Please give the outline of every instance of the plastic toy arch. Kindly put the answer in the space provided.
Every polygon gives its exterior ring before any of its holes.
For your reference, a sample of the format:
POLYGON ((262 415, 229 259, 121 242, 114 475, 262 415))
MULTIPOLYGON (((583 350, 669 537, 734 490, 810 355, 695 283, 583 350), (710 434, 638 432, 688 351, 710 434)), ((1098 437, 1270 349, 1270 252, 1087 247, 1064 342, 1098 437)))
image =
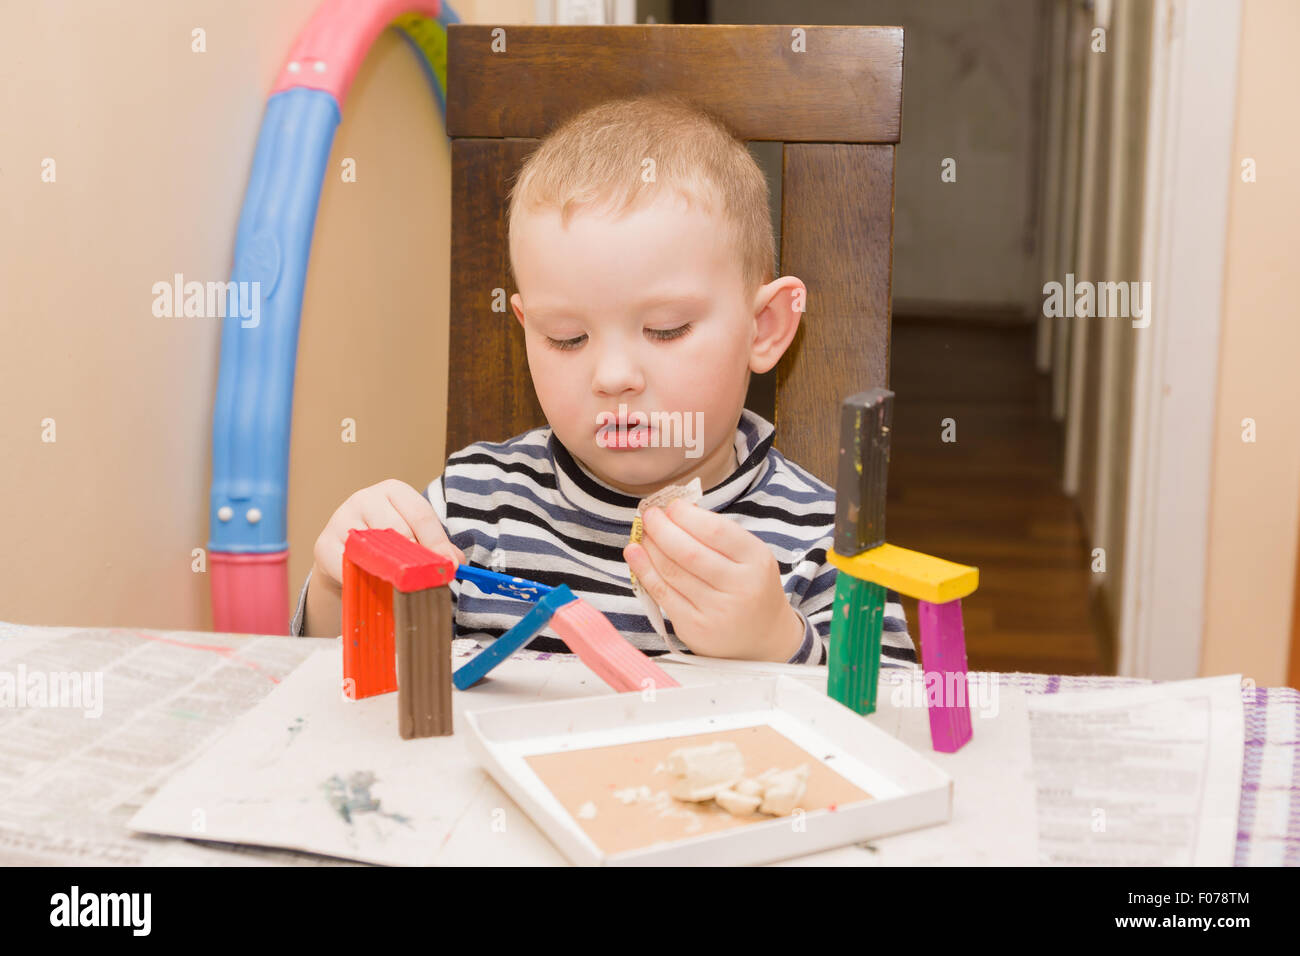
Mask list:
POLYGON ((313 230, 332 142, 346 95, 362 60, 380 33, 390 25, 400 31, 418 53, 445 118, 446 24, 459 22, 451 8, 437 0, 326 0, 309 21, 287 56, 266 107, 238 227, 231 280, 241 302, 256 302, 258 310, 230 309, 223 323, 219 373, 213 420, 213 477, 210 495, 210 560, 214 629, 222 632, 284 634, 288 631, 287 485, 293 386, 301 309, 313 230))

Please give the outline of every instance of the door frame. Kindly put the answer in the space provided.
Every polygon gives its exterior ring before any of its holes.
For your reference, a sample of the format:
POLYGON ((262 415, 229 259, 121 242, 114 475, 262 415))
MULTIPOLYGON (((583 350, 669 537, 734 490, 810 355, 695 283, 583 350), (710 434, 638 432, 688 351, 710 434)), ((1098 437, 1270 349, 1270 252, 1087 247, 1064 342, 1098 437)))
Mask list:
POLYGON ((1212 459, 1216 416, 1219 348, 1230 188, 1236 167, 1233 157, 1238 64, 1242 14, 1242 0, 1158 0, 1153 30, 1140 276, 1152 282, 1148 325, 1135 331, 1136 339, 1124 571, 1119 640, 1119 674, 1159 679, 1186 679, 1199 675, 1204 635, 1212 459))

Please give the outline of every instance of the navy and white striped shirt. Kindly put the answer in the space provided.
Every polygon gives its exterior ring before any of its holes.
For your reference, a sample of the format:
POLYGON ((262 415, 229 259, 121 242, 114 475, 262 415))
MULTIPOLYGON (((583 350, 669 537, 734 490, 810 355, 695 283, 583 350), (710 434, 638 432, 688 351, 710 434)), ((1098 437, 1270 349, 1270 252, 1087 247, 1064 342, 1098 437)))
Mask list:
MULTIPOLYGON (((450 456, 443 474, 424 491, 452 541, 471 563, 554 586, 562 583, 605 615, 632 644, 651 656, 670 650, 650 622, 632 589, 622 550, 628 542, 638 500, 605 484, 572 456, 545 425, 500 443, 477 442, 450 456)), ((776 557, 784 590, 805 623, 805 640, 789 663, 826 664, 836 573, 825 557, 833 542, 835 491, 773 448, 773 425, 745 408, 734 436, 738 466, 725 481, 706 491, 697 505, 730 517, 769 546, 776 557)), ((513 626, 528 609, 523 602, 481 593, 476 586, 455 580, 451 586, 455 607, 454 637, 493 640, 513 626)), ((918 659, 897 593, 888 590, 882 637, 882 666, 913 666, 918 659)), ((535 651, 568 652, 566 644, 548 627, 526 646, 535 651)), ((676 637, 670 619, 666 624, 673 650, 690 653, 676 637)), ((303 602, 301 597, 291 633, 300 634, 303 602)))

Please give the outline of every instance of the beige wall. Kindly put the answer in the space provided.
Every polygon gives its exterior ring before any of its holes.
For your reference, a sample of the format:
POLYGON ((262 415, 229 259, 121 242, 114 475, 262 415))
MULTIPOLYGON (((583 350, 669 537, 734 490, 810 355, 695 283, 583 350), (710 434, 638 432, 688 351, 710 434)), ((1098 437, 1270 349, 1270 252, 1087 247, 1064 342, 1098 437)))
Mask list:
POLYGON ((904 27, 903 121, 896 165, 894 220, 893 298, 896 314, 937 311, 958 316, 1008 308, 1029 317, 1042 308, 1036 243, 1039 185, 1036 172, 1042 163, 1041 100, 1046 79, 1041 55, 1049 22, 1039 0, 984 0, 978 3, 955 3, 948 0, 783 0, 713 0, 714 23, 775 23, 897 25, 904 27), (940 163, 948 156, 957 160, 957 182, 940 182, 940 163))
POLYGON ((1293 286, 1300 205, 1300 181, 1295 174, 1295 157, 1300 154, 1300 129, 1295 122, 1294 90, 1300 89, 1300 62, 1295 53, 1300 37, 1300 7, 1290 0, 1245 0, 1243 16, 1234 165, 1238 172, 1231 190, 1212 491, 1205 636, 1201 673, 1241 672, 1262 685, 1284 684, 1293 595, 1300 501, 1300 376, 1295 368, 1300 351, 1300 311, 1293 286), (1258 182, 1241 183, 1239 163, 1247 156, 1256 159, 1258 182), (1242 442, 1242 419, 1256 420, 1257 442, 1242 442))
MULTIPOLYGON (((151 285, 180 272, 191 281, 228 280, 236 226, 265 100, 286 51, 319 0, 134 1, 123 5, 56 2, 9 5, 0 34, 0 326, 0 435, 4 541, 0 548, 0 619, 27 623, 192 628, 211 627, 207 574, 191 572, 191 551, 207 546, 211 419, 219 349, 218 320, 153 317, 151 285), (191 52, 193 28, 206 30, 207 53, 191 52), (56 160, 56 182, 40 182, 45 157, 56 160), (42 442, 42 420, 55 419, 55 442, 42 442)), ((319 216, 304 307, 293 423, 289 524, 292 592, 310 567, 312 543, 335 506, 356 488, 392 475, 421 486, 440 470, 444 452, 450 156, 437 107, 411 51, 393 35, 384 35, 357 76, 336 140, 319 216), (356 159, 358 182, 340 183, 341 158, 356 159), (357 420, 358 443, 340 441, 342 418, 357 420)), ((461 2, 455 9, 466 22, 529 22, 532 0, 461 2)))

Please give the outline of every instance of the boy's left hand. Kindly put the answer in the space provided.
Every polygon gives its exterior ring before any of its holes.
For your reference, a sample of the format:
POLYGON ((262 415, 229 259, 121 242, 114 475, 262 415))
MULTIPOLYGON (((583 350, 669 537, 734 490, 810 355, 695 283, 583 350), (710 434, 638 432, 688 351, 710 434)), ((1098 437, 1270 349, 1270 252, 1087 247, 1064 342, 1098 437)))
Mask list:
POLYGON ((787 662, 798 650, 804 635, 804 624, 783 590, 777 560, 766 543, 728 518, 678 499, 665 509, 651 507, 643 516, 643 541, 626 546, 623 555, 642 586, 672 620, 675 634, 695 653, 713 657, 787 662))

